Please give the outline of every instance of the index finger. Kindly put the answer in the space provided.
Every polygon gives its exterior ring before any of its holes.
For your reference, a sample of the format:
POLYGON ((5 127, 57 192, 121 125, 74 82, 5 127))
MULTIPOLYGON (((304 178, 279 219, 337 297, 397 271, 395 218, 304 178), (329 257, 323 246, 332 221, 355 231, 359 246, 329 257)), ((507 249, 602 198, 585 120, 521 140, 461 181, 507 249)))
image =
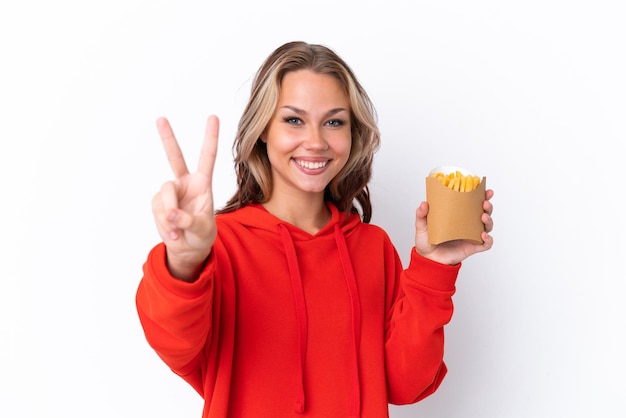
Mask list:
POLYGON ((163 144, 168 160, 170 166, 173 171, 176 178, 180 178, 189 173, 184 157, 168 120, 163 117, 157 118, 157 128, 163 144))
POLYGON ((198 171, 204 174, 211 179, 215 163, 218 145, 219 125, 219 119, 214 115, 210 115, 207 121, 204 139, 199 159, 198 167, 198 171))

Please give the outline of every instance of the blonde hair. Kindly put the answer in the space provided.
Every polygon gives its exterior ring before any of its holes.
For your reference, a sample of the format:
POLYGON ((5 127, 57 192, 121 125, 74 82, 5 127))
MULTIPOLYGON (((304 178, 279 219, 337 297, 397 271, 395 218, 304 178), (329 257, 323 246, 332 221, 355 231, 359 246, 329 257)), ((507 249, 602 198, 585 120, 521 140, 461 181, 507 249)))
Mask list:
POLYGON ((263 203, 271 196, 272 188, 271 166, 268 158, 266 145, 259 137, 265 131, 276 109, 283 77, 290 72, 306 69, 321 74, 331 75, 340 82, 350 102, 352 139, 351 153, 346 164, 325 189, 325 200, 330 201, 347 214, 359 212, 355 205, 355 200, 361 208, 363 222, 369 222, 373 213, 367 185, 371 177, 374 154, 379 147, 380 135, 377 125, 375 109, 369 97, 348 65, 334 52, 325 46, 295 41, 286 43, 272 52, 258 70, 253 81, 250 97, 240 120, 233 148, 238 188, 234 195, 218 213, 230 212, 252 203, 263 203))

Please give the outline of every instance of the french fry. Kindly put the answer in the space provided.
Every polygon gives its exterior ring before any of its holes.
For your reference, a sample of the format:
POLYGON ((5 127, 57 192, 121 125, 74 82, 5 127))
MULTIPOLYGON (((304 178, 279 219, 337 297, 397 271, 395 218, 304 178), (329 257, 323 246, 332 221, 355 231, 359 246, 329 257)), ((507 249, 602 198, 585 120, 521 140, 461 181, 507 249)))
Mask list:
POLYGON ((480 178, 476 175, 464 175, 459 170, 446 174, 439 172, 432 173, 431 176, 437 179, 445 186, 452 190, 456 191, 465 192, 469 192, 477 188, 480 183, 480 178))

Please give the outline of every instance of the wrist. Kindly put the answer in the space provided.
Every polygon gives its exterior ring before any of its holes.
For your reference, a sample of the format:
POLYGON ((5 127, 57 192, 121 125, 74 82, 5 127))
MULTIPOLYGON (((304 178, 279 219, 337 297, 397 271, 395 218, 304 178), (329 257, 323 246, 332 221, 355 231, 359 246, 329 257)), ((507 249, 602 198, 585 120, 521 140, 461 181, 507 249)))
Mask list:
POLYGON ((205 255, 188 255, 186 256, 174 255, 167 251, 166 256, 166 264, 169 272, 174 278, 188 282, 193 282, 197 280, 206 263, 206 261, 210 253, 205 255))

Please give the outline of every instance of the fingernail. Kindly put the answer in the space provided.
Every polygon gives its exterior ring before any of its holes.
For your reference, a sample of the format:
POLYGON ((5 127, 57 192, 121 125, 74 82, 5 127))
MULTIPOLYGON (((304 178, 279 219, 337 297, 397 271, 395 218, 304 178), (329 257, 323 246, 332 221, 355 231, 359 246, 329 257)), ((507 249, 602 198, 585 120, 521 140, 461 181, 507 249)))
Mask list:
POLYGON ((168 217, 168 221, 175 223, 177 221, 178 217, 178 213, 176 210, 172 210, 169 215, 168 217))

